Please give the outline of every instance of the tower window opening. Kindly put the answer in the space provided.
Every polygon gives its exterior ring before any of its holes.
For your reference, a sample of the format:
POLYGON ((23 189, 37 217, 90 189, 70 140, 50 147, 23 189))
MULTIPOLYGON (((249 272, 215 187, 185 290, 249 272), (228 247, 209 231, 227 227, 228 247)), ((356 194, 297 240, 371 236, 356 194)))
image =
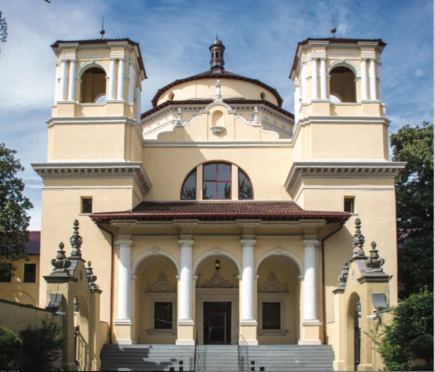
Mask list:
POLYGON ((100 68, 95 67, 87 69, 82 75, 81 78, 81 103, 105 103, 106 97, 106 76, 105 71, 100 68))
POLYGON ((263 91, 260 95, 261 99, 264 100, 266 99, 266 96, 264 92, 263 91))
MULTIPOLYGON (((340 66, 333 69, 330 73, 330 95, 340 98, 341 102, 356 102, 356 90, 355 75, 352 70, 344 66, 340 66)), ((334 103, 333 99, 330 101, 334 103)))
POLYGON ((174 98, 174 93, 170 93, 169 98, 169 100, 173 100, 174 98))
POLYGON ((355 198, 353 197, 345 197, 344 200, 344 211, 350 213, 354 213, 355 211, 355 198))

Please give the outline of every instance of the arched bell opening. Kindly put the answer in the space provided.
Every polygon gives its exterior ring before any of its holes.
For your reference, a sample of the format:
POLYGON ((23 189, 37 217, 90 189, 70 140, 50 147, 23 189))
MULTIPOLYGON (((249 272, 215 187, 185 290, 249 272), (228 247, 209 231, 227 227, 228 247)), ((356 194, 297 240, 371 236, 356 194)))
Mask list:
POLYGON ((300 283, 299 276, 301 275, 298 264, 290 257, 282 255, 270 255, 262 260, 258 266, 257 273, 257 310, 258 332, 258 340, 259 344, 297 344, 299 339, 300 309, 300 283))
POLYGON ((106 102, 106 74, 104 70, 98 67, 91 67, 85 70, 81 76, 81 103, 98 103, 102 104, 106 102))
POLYGON ((134 330, 133 337, 138 344, 175 344, 177 333, 177 307, 178 269, 171 259, 163 255, 152 255, 144 258, 137 266, 134 273, 133 294, 133 318, 134 330))
POLYGON ((92 366, 91 365, 90 351, 91 349, 89 343, 90 339, 89 337, 90 333, 89 326, 90 317, 88 304, 83 294, 79 293, 75 296, 74 307, 75 316, 74 322, 75 330, 74 328, 75 354, 75 360, 78 366, 77 369, 83 371, 91 370, 92 366))
POLYGON ((237 344, 237 335, 239 320, 239 275, 240 265, 232 255, 225 252, 220 251, 214 252, 202 257, 194 265, 195 273, 196 301, 196 325, 198 330, 199 340, 199 344, 237 344))
POLYGON ((353 370, 357 371, 360 363, 361 349, 361 330, 360 325, 361 309, 361 305, 360 298, 357 293, 352 293, 349 298, 348 303, 347 309, 346 328, 346 345, 348 345, 346 350, 347 354, 346 356, 347 362, 347 370, 353 370))
POLYGON ((341 103, 349 103, 356 102, 356 77, 353 71, 347 67, 341 66, 333 68, 330 72, 330 90, 331 102, 336 103, 340 102, 341 103))

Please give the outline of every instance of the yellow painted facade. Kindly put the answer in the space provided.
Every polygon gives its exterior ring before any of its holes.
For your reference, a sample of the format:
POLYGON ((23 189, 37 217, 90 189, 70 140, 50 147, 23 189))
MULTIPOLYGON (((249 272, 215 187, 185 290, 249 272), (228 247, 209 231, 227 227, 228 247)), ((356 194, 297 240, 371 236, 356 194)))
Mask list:
MULTIPOLYGON (((391 306, 397 303, 397 263, 394 177, 405 165, 388 161, 388 121, 381 95, 380 56, 385 44, 379 41, 359 41, 309 40, 298 45, 297 57, 290 76, 295 84, 295 115, 282 109, 278 93, 263 83, 234 78, 218 66, 215 79, 213 67, 206 77, 195 77, 161 89, 155 99, 155 107, 140 116, 140 91, 148 88, 138 46, 127 39, 117 41, 57 42, 52 46, 58 62, 55 100, 52 117, 48 122, 48 163, 32 165, 43 179, 42 228, 39 304, 44 307, 48 287, 42 277, 51 271, 50 259, 55 256, 58 243, 69 238, 73 219, 78 219, 83 240, 82 255, 92 263, 101 291, 101 321, 107 322, 113 342, 122 344, 143 343, 191 345, 198 331, 201 342, 207 343, 205 302, 231 303, 230 343, 237 343, 243 338, 250 344, 332 344, 337 356, 335 369, 348 369, 351 362, 342 355, 352 349, 340 337, 345 330, 348 292, 334 294, 343 261, 351 258, 355 219, 362 219, 362 232, 368 242, 375 240, 385 261, 384 271, 391 275, 387 300, 391 306), (169 217, 140 215, 137 208, 154 203, 188 205, 188 201, 180 201, 184 182, 189 174, 196 170, 194 205, 207 203, 245 205, 270 205, 275 202, 302 207, 306 216, 288 218, 256 217, 238 218, 169 217), (231 170, 231 190, 226 200, 205 201, 204 168, 211 162, 229 163, 231 170), (156 308, 158 302, 172 303, 171 328, 155 328, 156 308), (262 327, 268 303, 280 303, 279 327, 262 327), (250 179, 254 200, 239 200, 238 181, 239 169, 250 179), (339 223, 325 217, 327 212, 343 212, 345 197, 354 197, 354 209, 339 223), (89 69, 96 69, 106 77, 106 101, 87 102, 102 91, 89 69), (92 214, 82 212, 84 198, 92 198, 92 214), (330 87, 327 78, 331 74, 347 76, 330 87), (341 93, 345 102, 330 102, 329 95, 341 93), (219 257, 222 269, 216 274, 213 264, 219 257), (247 306, 252 306, 253 318, 247 318, 247 306), (324 211, 320 218, 309 214, 313 211, 324 211), (108 218, 102 216, 113 212, 125 212, 108 218), (248 265, 247 252, 253 251, 253 258, 248 265), (253 289, 252 305, 242 299, 250 297, 253 289), (248 272, 252 282, 246 287, 246 276, 248 272), (191 281, 186 287, 185 268, 191 281), (314 318, 307 317, 314 305, 314 318), (184 293, 191 293, 187 305, 184 293), (354 94, 356 102, 347 102, 354 94), (186 310, 192 318, 183 318, 186 310)), ((364 306, 364 314, 372 314, 371 292, 386 292, 385 284, 352 282, 364 306)), ((363 369, 370 369, 371 358, 365 356, 363 369)), ((362 353, 370 353, 365 340, 362 353)))

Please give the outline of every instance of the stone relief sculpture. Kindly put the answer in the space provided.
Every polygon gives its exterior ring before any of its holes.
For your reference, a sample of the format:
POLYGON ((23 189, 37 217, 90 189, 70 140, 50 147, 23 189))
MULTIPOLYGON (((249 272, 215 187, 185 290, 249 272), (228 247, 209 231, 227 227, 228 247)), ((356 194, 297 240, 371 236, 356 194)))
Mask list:
POLYGON ((290 292, 288 290, 287 283, 281 284, 272 269, 271 271, 267 278, 265 282, 261 285, 258 282, 258 292, 261 293, 286 293, 290 292))
POLYGON ((234 273, 232 279, 233 280, 226 280, 220 275, 218 271, 216 271, 214 275, 208 280, 202 280, 202 275, 200 274, 197 276, 196 285, 197 288, 238 288, 238 282, 237 277, 234 273))
POLYGON ((173 285, 168 279, 164 271, 162 271, 159 276, 156 282, 151 286, 151 284, 149 281, 148 285, 147 292, 176 292, 177 290, 176 285, 173 285))

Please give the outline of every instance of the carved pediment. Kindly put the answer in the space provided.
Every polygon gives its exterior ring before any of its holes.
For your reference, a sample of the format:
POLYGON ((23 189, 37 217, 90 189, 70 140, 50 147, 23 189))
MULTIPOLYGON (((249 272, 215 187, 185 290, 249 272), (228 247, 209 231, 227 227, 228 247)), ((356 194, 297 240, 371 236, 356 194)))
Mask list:
POLYGON ((176 292, 176 286, 171 283, 167 278, 166 274, 162 271, 159 276, 156 282, 151 286, 151 283, 148 283, 148 287, 147 292, 176 292))
POLYGON ((258 282, 258 292, 261 293, 288 293, 288 290, 287 283, 281 284, 274 273, 272 269, 271 271, 267 278, 265 282, 261 285, 258 282))
POLYGON ((198 276, 196 282, 196 287, 199 288, 238 288, 238 282, 237 277, 234 273, 232 280, 226 280, 220 275, 218 271, 216 271, 214 275, 208 280, 202 280, 202 277, 200 273, 198 276))

